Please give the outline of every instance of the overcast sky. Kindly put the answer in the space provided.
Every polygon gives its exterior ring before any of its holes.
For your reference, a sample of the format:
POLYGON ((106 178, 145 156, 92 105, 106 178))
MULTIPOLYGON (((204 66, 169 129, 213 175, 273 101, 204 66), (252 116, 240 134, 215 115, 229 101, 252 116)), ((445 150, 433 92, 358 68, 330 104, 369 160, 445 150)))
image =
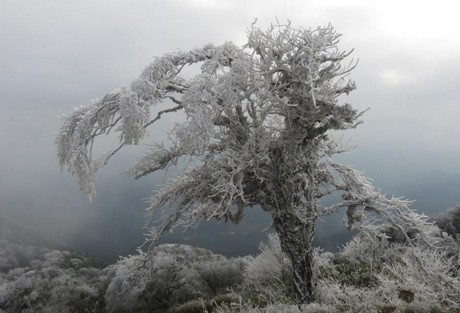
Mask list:
MULTIPOLYGON (((78 192, 78 188, 68 173, 59 173, 53 140, 60 124, 58 115, 72 112, 72 107, 85 103, 135 79, 146 65, 156 56, 179 49, 192 49, 210 43, 219 44, 229 41, 244 45, 247 29, 257 17, 259 26, 265 28, 277 18, 282 22, 289 18, 295 26, 314 27, 331 23, 343 36, 339 47, 355 50, 353 55, 360 63, 351 76, 358 88, 351 96, 341 99, 361 109, 371 107, 364 117, 365 123, 348 135, 359 148, 348 159, 368 173, 391 179, 403 179, 404 170, 453 173, 460 172, 460 34, 459 3, 450 0, 427 1, 306 0, 292 1, 223 1, 214 0, 164 1, 0 0, 0 208, 0 214, 21 216, 26 220, 52 220, 53 228, 77 234, 94 214, 94 210, 78 192)), ((100 183, 118 173, 122 166, 129 164, 128 157, 119 159, 118 164, 103 171, 100 183)))

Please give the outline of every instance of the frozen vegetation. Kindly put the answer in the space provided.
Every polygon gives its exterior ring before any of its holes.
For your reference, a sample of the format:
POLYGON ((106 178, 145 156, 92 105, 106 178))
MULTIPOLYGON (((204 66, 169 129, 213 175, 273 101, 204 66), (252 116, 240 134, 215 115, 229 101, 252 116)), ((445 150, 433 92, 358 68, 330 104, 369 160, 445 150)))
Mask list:
POLYGON ((430 245, 419 239, 423 234, 411 233, 403 234, 391 226, 379 225, 358 234, 336 254, 315 250, 315 273, 319 280, 314 303, 298 305, 293 287, 293 274, 289 259, 282 251, 277 234, 270 234, 267 242, 261 245, 258 255, 230 259, 203 249, 184 245, 166 244, 155 247, 147 253, 140 251, 134 255, 121 258, 117 263, 106 266, 96 260, 72 252, 48 247, 49 242, 39 243, 35 237, 32 245, 23 240, 19 243, 3 235, 0 239, 0 310, 7 312, 108 312, 167 312, 171 313, 214 312, 224 313, 241 312, 406 312, 458 312, 460 308, 460 284, 458 276, 459 266, 460 207, 432 219, 437 223, 432 225, 433 237, 437 238, 436 245, 430 245), (407 241, 406 235, 414 239, 411 243, 407 241))

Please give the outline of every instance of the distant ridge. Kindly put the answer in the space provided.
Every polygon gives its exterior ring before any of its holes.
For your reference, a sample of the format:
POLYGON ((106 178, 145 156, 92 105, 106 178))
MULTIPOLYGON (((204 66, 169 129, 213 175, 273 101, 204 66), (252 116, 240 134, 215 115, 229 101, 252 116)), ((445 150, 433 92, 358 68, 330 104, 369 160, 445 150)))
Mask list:
POLYGON ((52 238, 47 237, 41 234, 32 228, 27 226, 17 224, 11 221, 4 217, 0 216, 0 240, 5 240, 11 243, 22 245, 28 245, 47 248, 61 250, 68 250, 69 248, 64 243, 59 241, 52 238))

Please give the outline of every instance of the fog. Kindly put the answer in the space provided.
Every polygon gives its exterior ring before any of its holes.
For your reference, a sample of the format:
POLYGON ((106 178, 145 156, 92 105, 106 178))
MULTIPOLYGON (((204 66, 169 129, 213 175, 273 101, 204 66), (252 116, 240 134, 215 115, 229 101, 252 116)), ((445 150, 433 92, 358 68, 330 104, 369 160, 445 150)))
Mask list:
MULTIPOLYGON (((458 7, 453 1, 416 1, 373 3, 366 1, 230 1, 204 0, 182 1, 0 1, 0 215, 17 223, 35 228, 44 234, 73 247, 100 256, 127 255, 143 242, 142 229, 145 204, 143 200, 162 184, 164 174, 159 173, 138 181, 119 175, 135 158, 139 149, 128 149, 119 155, 99 173, 96 199, 91 203, 80 193, 77 185, 69 173, 59 171, 54 140, 60 125, 60 115, 70 113, 74 107, 85 103, 133 80, 154 57, 179 49, 190 49, 210 43, 220 44, 229 41, 244 44, 246 30, 257 17, 259 26, 267 28, 270 22, 291 20, 295 25, 310 27, 332 23, 343 36, 339 47, 346 49, 355 48, 353 55, 360 63, 350 77, 357 82, 357 90, 341 100, 362 109, 371 108, 364 116, 364 124, 344 135, 358 148, 340 158, 367 173, 383 192, 416 199, 414 207, 429 214, 460 204, 460 122, 460 95, 457 88, 460 83, 460 45, 458 7)), ((230 230, 256 234, 250 244, 236 243, 231 235, 225 235, 225 225, 204 226, 201 233, 175 234, 170 240, 192 240, 225 252, 244 254, 255 248, 268 219, 255 211, 243 226, 230 230), (203 238, 203 234, 212 231, 222 233, 213 240, 203 238), (223 239, 229 240, 222 245, 214 241, 223 239)), ((164 119, 147 139, 147 143, 164 138, 163 130, 175 121, 164 119)))

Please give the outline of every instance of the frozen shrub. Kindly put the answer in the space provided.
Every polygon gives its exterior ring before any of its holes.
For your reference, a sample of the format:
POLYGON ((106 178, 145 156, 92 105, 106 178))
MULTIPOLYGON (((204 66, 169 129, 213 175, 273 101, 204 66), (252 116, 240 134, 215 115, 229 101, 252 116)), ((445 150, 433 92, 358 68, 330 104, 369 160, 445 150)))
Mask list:
POLYGON ((399 236, 405 240, 396 240, 389 238, 386 225, 379 225, 374 228, 370 227, 356 236, 337 254, 315 252, 315 260, 318 282, 316 298, 317 302, 308 306, 297 307, 287 288, 290 284, 283 284, 283 273, 290 273, 289 264, 284 263, 284 258, 276 236, 271 236, 267 244, 261 245, 261 254, 245 261, 245 266, 243 283, 236 289, 241 298, 230 306, 219 308, 219 312, 308 312, 317 312, 343 312, 381 313, 392 312, 426 312, 447 313, 460 311, 460 282, 455 273, 451 270, 457 261, 449 252, 453 239, 449 237, 435 237, 436 229, 428 225, 427 229, 434 232, 415 235, 399 236), (434 236, 423 241, 419 236, 434 236))
POLYGON ((101 312, 104 305, 101 301, 100 292, 100 283, 97 278, 89 280, 73 268, 66 268, 61 266, 67 254, 55 252, 45 254, 43 262, 37 261, 34 262, 34 269, 28 268, 16 269, 11 271, 5 276, 0 289, 0 308, 12 313, 20 312, 23 313, 34 313, 57 312, 63 313, 78 312, 101 312))
POLYGON ((460 235, 460 205, 458 207, 451 209, 446 213, 437 215, 433 219, 437 226, 443 231, 454 238, 458 238, 460 235))
POLYGON ((253 302, 258 305, 265 305, 278 302, 289 303, 293 301, 294 294, 292 288, 292 281, 293 281, 290 261, 288 259, 281 250, 280 242, 277 235, 270 234, 267 243, 263 243, 259 246, 260 254, 255 257, 245 258, 244 266, 243 281, 239 289, 239 293, 244 295, 245 300, 253 302))
POLYGON ((230 288, 234 287, 242 281, 242 261, 236 259, 232 259, 220 258, 221 259, 214 260, 204 263, 196 265, 196 269, 211 291, 214 294, 225 292, 230 288))
POLYGON ((354 312, 359 312, 358 308, 365 305, 363 313, 372 310, 379 310, 385 307, 389 310, 388 304, 400 309, 420 306, 427 312, 432 308, 441 308, 446 311, 459 309, 460 297, 460 284, 458 279, 451 270, 456 261, 449 253, 449 247, 452 243, 452 239, 446 238, 439 238, 435 241, 435 245, 431 245, 424 241, 402 242, 393 241, 386 236, 381 236, 382 227, 377 227, 374 232, 361 233, 348 243, 335 259, 335 265, 323 267, 323 271, 320 275, 320 300, 324 303, 335 305, 345 304, 352 308, 354 312), (367 276, 369 280, 363 281, 358 280, 367 276), (337 267, 337 263, 346 265, 337 267), (358 304, 355 299, 359 299, 358 304))
POLYGON ((165 244, 154 248, 148 254, 140 252, 136 255, 121 259, 118 263, 112 266, 109 271, 110 282, 106 293, 107 311, 112 312, 163 312, 174 305, 181 304, 196 299, 210 299, 216 292, 221 292, 241 281, 240 264, 235 260, 229 260, 222 256, 212 254, 209 250, 182 245, 165 244))

